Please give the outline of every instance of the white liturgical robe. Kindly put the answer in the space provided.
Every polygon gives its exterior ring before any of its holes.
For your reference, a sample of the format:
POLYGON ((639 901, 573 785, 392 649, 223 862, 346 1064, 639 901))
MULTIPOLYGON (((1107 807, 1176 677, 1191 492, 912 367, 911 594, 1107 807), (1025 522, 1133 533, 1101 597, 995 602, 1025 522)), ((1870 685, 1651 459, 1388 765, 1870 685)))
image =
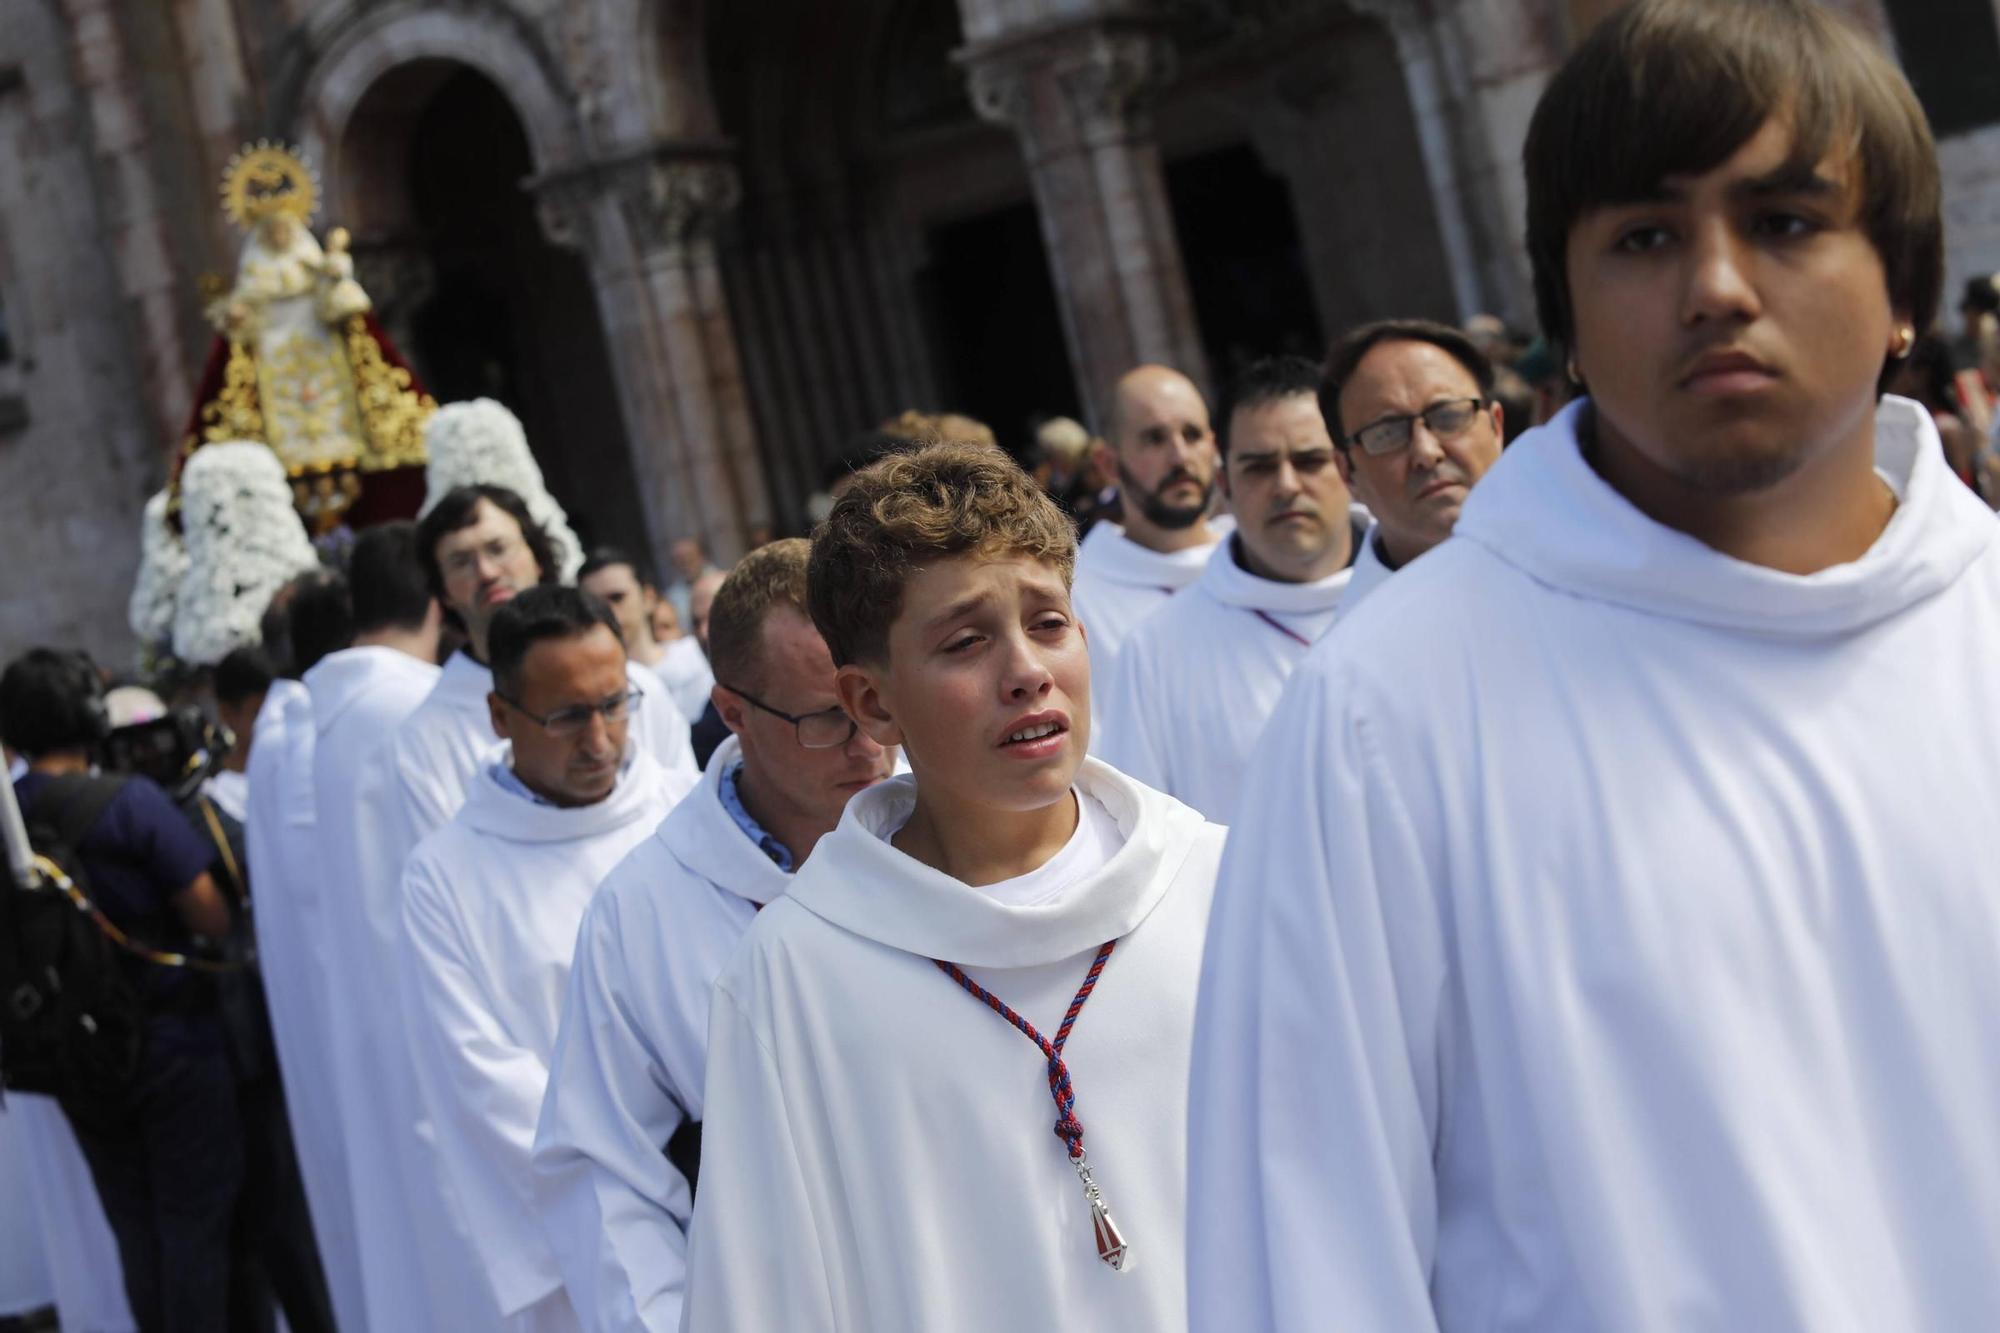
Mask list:
POLYGON ((665 644, 664 656, 652 668, 665 684, 679 712, 691 722, 701 717, 708 703, 715 681, 707 658, 697 641, 689 634, 665 644))
POLYGON ((733 735, 718 748, 699 786, 607 876, 583 919, 533 1161, 542 1222, 583 1325, 595 1333, 671 1333, 679 1328, 685 1285, 687 1231, 692 1205, 688 1183, 661 1149, 687 1121, 701 1121, 710 990, 761 906, 783 895, 791 879, 739 826, 720 800, 721 779, 741 760, 740 745, 733 735))
POLYGON ((1575 434, 1587 402, 1517 441, 1470 497, 1453 538, 1411 565, 1339 625, 1295 676, 1258 752, 1228 851, 1204 971, 1191 1112, 1191 1314, 1195 1328, 1681 1333, 1694 1328, 1810 1333, 1993 1328, 2000 1311, 2000 907, 1985 830, 2000 807, 2000 722, 1991 675, 2000 655, 2000 524, 1948 471, 1927 412, 1892 397, 1876 413, 1876 467, 1901 504, 1864 556, 1806 577, 1745 564, 1646 518, 1590 469, 1575 434))
MULTIPOLYGON (((492 690, 491 670, 461 650, 446 663, 433 691, 400 727, 394 747, 394 762, 400 783, 401 851, 405 856, 417 841, 448 821, 463 802, 475 776, 493 760, 502 742, 493 730, 487 696, 492 690)), ((693 756, 688 719, 676 708, 662 679, 654 672, 627 661, 627 677, 642 698, 630 730, 634 744, 648 752, 669 775, 679 774, 685 792, 700 776, 693 756)))
POLYGON ((1216 823, 1228 823, 1244 781, 1253 748, 1290 675, 1334 621, 1352 572, 1348 567, 1311 583, 1282 583, 1254 575, 1240 565, 1234 536, 1224 541, 1195 582, 1145 619, 1132 633, 1113 663, 1107 687, 1092 690, 1104 718, 1105 740, 1096 753, 1121 771, 1188 804, 1216 823))
POLYGON ((605 875, 664 818, 682 789, 642 750, 635 750, 609 797, 589 806, 557 807, 504 785, 490 766, 476 776, 458 816, 415 848, 405 868, 401 968, 409 1040, 447 1194, 461 1210, 493 1297, 511 1329, 563 1330, 578 1326, 534 1210, 530 1158, 579 928, 586 908, 605 875))
POLYGON ((134 1333, 136 1326, 125 1297, 121 1258, 86 1161, 65 1114, 53 1098, 10 1091, 0 1115, 18 1139, 25 1180, 7 1180, 7 1189, 27 1195, 32 1201, 61 1328, 86 1333, 134 1333))
POLYGON ((440 669, 392 647, 353 647, 329 655, 307 672, 317 738, 312 760, 318 831, 316 854, 326 889, 321 895, 322 982, 327 988, 327 1040, 338 1077, 330 1095, 339 1108, 370 1324, 375 1333, 464 1322, 487 1309, 469 1248, 433 1182, 432 1156, 402 1035, 407 1020, 397 987, 397 950, 402 933, 399 793, 390 756, 397 730, 435 689, 440 669))
POLYGON ((915 801, 915 778, 896 778, 860 794, 795 877, 791 891, 761 913, 713 991, 700 1185, 690 1243, 689 1330, 897 1330, 1174 1329, 1185 1325, 1185 1092, 1195 981, 1224 830, 1096 760, 1086 760, 1076 783, 1114 818, 1125 843, 1108 862, 1050 900, 1016 907, 929 868, 893 848, 884 835, 904 824, 915 801), (1026 1036, 947 977, 931 960, 951 960, 1046 1034, 1054 1034, 1101 945, 1119 941, 1064 1048, 1090 1166, 1135 1264, 1120 1274, 1099 1259, 1089 1207, 1060 1137, 1043 1055, 1026 1036))
POLYGON ((326 880, 317 852, 314 702, 307 686, 281 678, 273 682, 255 721, 246 789, 245 844, 262 981, 295 1149, 331 1301, 341 1326, 367 1329, 358 1236, 338 1097, 340 1080, 331 1047, 329 962, 322 903, 326 880))
MULTIPOLYGON (((1088 531, 1077 552, 1071 602, 1087 633, 1092 660, 1101 671, 1115 657, 1126 638, 1143 618, 1166 603, 1173 594, 1192 584, 1220 544, 1214 542, 1171 552, 1155 552, 1131 540, 1119 525, 1100 521, 1088 531)), ((1222 537, 1233 531, 1233 521, 1210 520, 1209 529, 1222 537)))
POLYGON ((1380 524, 1371 523, 1367 529, 1351 567, 1351 578, 1342 598, 1343 611, 1350 612, 1385 582, 1395 572, 1382 555, 1380 524))

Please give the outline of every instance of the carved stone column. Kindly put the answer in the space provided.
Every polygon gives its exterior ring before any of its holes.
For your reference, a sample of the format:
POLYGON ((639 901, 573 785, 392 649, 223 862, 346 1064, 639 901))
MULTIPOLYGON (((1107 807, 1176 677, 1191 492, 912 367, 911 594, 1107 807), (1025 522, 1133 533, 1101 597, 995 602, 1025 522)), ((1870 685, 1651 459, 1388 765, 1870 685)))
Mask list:
POLYGON ((1175 71, 1172 45, 1152 21, 1135 17, 1106 18, 1022 29, 970 45, 956 56, 969 71, 972 102, 983 118, 1010 126, 1019 137, 1032 183, 1073 366, 1095 421, 1105 421, 1111 386, 1124 371, 1145 361, 1173 365, 1204 385, 1208 378, 1183 263, 1169 211, 1160 156, 1147 116, 1151 96, 1175 71))
POLYGON ((1487 310, 1528 326, 1535 318, 1524 240, 1525 186, 1518 164, 1529 120, 1542 88, 1562 56, 1567 14, 1544 0, 1498 0, 1473 6, 1461 0, 1349 0, 1351 9, 1383 20, 1392 32, 1403 64, 1461 316, 1487 310))
POLYGON ((720 562, 744 552, 750 527, 769 522, 770 502, 713 243, 715 225, 735 206, 741 191, 725 145, 663 144, 532 182, 545 232, 555 243, 579 249, 588 257, 615 365, 656 557, 678 536, 699 536, 720 562))

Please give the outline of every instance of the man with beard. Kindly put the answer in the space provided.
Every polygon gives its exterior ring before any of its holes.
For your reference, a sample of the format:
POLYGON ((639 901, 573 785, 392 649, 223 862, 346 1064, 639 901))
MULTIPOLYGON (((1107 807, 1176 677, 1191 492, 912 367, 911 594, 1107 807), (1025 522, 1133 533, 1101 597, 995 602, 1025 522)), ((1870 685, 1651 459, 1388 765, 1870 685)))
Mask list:
POLYGON ((1108 739, 1099 754, 1118 769, 1187 803, 1215 822, 1228 822, 1256 741, 1294 669, 1335 621, 1368 517, 1352 508, 1317 397, 1320 368, 1301 357, 1287 356, 1255 361, 1237 376, 1224 417, 1222 482, 1239 524, 1193 583, 1138 625, 1118 655, 1102 702, 1108 739))
POLYGON ((1161 365, 1142 365, 1118 381, 1106 443, 1096 446, 1100 471, 1118 476, 1124 524, 1097 523, 1082 543, 1077 556, 1072 600, 1095 660, 1102 669, 1140 620, 1198 577, 1222 532, 1207 520, 1217 476, 1217 454, 1208 409, 1199 390, 1184 374, 1161 365))

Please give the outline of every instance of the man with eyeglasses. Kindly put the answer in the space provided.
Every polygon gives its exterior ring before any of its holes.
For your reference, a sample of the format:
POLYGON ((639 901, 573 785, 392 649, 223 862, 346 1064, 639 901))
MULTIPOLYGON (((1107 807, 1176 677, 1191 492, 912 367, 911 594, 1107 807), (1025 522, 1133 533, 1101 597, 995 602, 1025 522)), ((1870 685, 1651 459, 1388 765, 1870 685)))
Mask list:
MULTIPOLYGON (((495 743, 487 702, 493 675, 486 665, 488 630, 497 611, 525 589, 557 582, 559 567, 551 544, 519 495, 504 487, 482 484, 450 490, 420 521, 418 551, 449 620, 465 633, 466 645, 446 662, 435 689, 401 727, 394 749, 404 830, 398 844, 402 853, 454 814, 495 743)), ((657 675, 628 663, 633 689, 646 696, 646 706, 635 715, 637 742, 668 770, 697 776, 686 724, 657 675)))
POLYGON ((1342 605, 1368 516, 1353 507, 1317 397, 1320 368, 1302 357, 1284 356, 1252 362, 1231 383, 1222 437, 1223 484, 1237 519, 1237 529, 1204 568, 1199 579, 1141 622, 1115 658, 1109 685, 1095 692, 1106 721, 1100 756, 1128 775, 1175 797, 1218 823, 1228 823, 1254 746, 1292 671, 1330 627, 1342 605))
POLYGON ((1503 409, 1493 396, 1494 371, 1487 357, 1459 330, 1426 321, 1392 320, 1363 325, 1344 336, 1331 351, 1319 387, 1320 406, 1339 447, 1338 463, 1345 480, 1376 521, 1355 561, 1354 575, 1342 604, 1349 612, 1390 575, 1450 537, 1468 493, 1501 454, 1503 409))
POLYGON ((712 603, 708 640, 717 678, 713 700, 732 733, 709 763, 700 787, 608 876, 583 919, 534 1155, 540 1217, 586 1329, 668 1332, 680 1326, 706 1060, 709 990, 758 910, 787 890, 793 872, 836 825, 851 795, 890 776, 896 753, 872 742, 838 705, 831 654, 806 612, 807 541, 789 538, 754 550, 730 573, 712 603))
POLYGON ((629 740, 638 716, 660 700, 642 698, 633 688, 617 619, 599 599, 577 589, 545 585, 524 591, 496 611, 489 624, 491 726, 506 744, 475 776, 458 815, 414 849, 404 871, 400 971, 408 1039, 424 1111, 433 1126, 438 1190, 456 1201, 496 1312, 507 1329, 560 1331, 578 1328, 553 1255, 533 1216, 529 1158, 557 1033, 578 926, 603 876, 662 820, 690 785, 629 740))

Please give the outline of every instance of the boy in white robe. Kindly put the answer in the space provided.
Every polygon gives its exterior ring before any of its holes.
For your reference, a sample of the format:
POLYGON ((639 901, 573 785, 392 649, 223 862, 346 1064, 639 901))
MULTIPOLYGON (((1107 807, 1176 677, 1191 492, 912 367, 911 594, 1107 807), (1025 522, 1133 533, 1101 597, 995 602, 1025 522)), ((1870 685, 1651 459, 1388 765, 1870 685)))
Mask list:
POLYGON ((1073 596, 1075 615, 1087 627, 1096 661, 1106 667, 1133 628, 1174 594, 1194 581, 1228 525, 1208 520, 1216 483, 1217 456, 1208 408, 1198 388, 1183 373, 1151 364, 1129 371, 1113 389, 1113 417, 1104 443, 1097 445, 1100 470, 1118 477, 1124 524, 1100 522, 1091 528, 1076 557, 1073 596))
POLYGON ((714 695, 731 734, 712 758, 700 786, 610 873, 585 913, 533 1159, 541 1219, 584 1327, 598 1333, 673 1333, 681 1324, 693 1184, 680 1168, 699 1147, 711 986, 760 909, 784 894, 795 870, 837 822, 852 794, 890 776, 894 756, 857 727, 840 707, 832 659, 806 607, 808 542, 791 538, 760 546, 736 566, 714 598, 709 624, 710 646, 725 683, 714 695))
POLYGON ((1087 757, 1090 657, 1067 595, 1075 542, 1063 513, 1010 460, 974 446, 940 445, 882 460, 857 474, 814 541, 809 593, 847 712, 880 744, 905 746, 913 772, 858 794, 783 897, 762 911, 712 993, 701 1179, 690 1243, 686 1327, 692 1330, 1173 1329, 1184 1324, 1184 1090, 1194 982, 1222 833, 1188 809, 1087 757))
POLYGON ((404 874, 402 973, 408 1034, 424 1109, 433 1126, 443 1194, 461 1209, 504 1328, 553 1331, 579 1328, 549 1245, 535 1222, 529 1161, 579 924, 603 876, 655 827, 686 788, 642 749, 628 745, 634 699, 617 622, 601 600, 574 588, 542 587, 521 593, 492 619, 490 642, 493 666, 492 725, 508 742, 501 758, 476 777, 460 813, 413 851, 404 874))
MULTIPOLYGON (((655 584, 636 557, 616 548, 599 547, 586 559, 579 571, 577 585, 604 600, 619 621, 631 663, 650 670, 662 680, 681 715, 692 723, 705 711, 714 679, 699 646, 686 638, 664 639, 657 635, 655 626, 662 600, 655 584)), ((666 615, 676 615, 669 602, 666 615)))
POLYGON ((1343 613, 1350 613, 1388 577, 1449 538, 1470 491, 1502 453, 1504 412, 1494 393, 1496 374, 1487 356, 1461 330, 1428 321, 1398 319, 1365 324, 1345 334, 1330 351, 1318 391, 1320 405, 1339 451, 1336 460, 1349 487, 1373 518, 1354 562, 1352 577, 1342 599, 1343 613))
MULTIPOLYGON (((465 647, 446 662, 435 689, 399 729, 393 754, 399 784, 391 812, 400 820, 402 854, 457 812, 475 775, 490 763, 495 743, 486 704, 493 678, 486 664, 487 632, 496 610, 525 588, 556 582, 560 568, 548 538, 518 495, 504 487, 477 484, 448 491, 418 525, 418 546, 437 598, 468 638, 465 647)), ((647 703, 635 712, 634 739, 669 772, 680 772, 691 785, 697 775, 687 725, 658 676, 627 661, 628 678, 647 703)))
POLYGON ((1935 314, 1942 249, 1937 162, 1922 110, 1875 43, 1805 0, 1641 0, 1605 19, 1548 86, 1527 140, 1530 234, 1545 329, 1568 350, 1590 396, 1516 442, 1474 493, 1451 539, 1379 590, 1296 674, 1259 750, 1227 856, 1203 977, 1192 1106, 1191 1307, 1196 1328, 1805 1333, 1988 1328, 2000 1309, 1999 899, 1981 829, 2000 805, 2000 728, 1990 671, 2000 647, 2000 527, 1947 469, 1928 413, 1875 387, 1935 314))
POLYGON ((1335 621, 1368 517, 1352 508, 1317 395, 1320 369, 1302 357, 1288 356, 1254 361, 1238 373, 1224 418, 1222 483, 1238 522, 1196 582, 1139 623, 1116 659, 1099 702, 1107 736, 1096 752, 1119 770, 1182 801, 1216 822, 1226 822, 1245 778, 1251 750, 1293 669, 1335 621))

